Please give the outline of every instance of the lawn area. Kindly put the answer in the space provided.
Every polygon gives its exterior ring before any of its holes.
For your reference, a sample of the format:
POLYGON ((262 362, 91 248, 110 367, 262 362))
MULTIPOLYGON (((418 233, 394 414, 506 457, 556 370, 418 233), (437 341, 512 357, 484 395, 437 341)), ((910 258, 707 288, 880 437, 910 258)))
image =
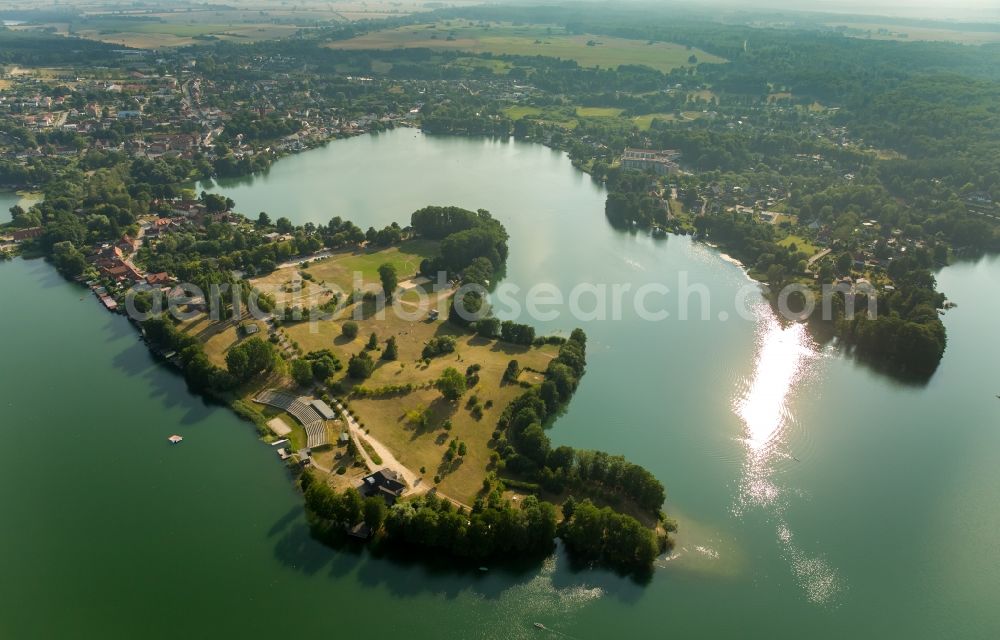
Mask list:
POLYGON ((602 67, 615 68, 620 65, 645 65, 663 71, 690 65, 688 59, 692 54, 702 63, 720 63, 724 60, 700 50, 673 43, 655 42, 591 35, 570 35, 560 28, 543 25, 515 25, 508 23, 489 23, 484 25, 464 20, 412 25, 369 33, 347 40, 331 42, 325 45, 332 48, 360 50, 366 49, 424 48, 464 50, 471 52, 531 56, 538 55, 573 60, 585 67, 602 67))
POLYGON ((575 114, 580 117, 617 117, 625 110, 618 108, 590 107, 576 107, 575 114))
POLYGON ((671 113, 655 113, 651 114, 646 114, 638 116, 634 116, 632 119, 633 123, 641 130, 648 130, 651 128, 653 120, 673 121, 677 119, 675 115, 671 113))
POLYGON ((513 105, 502 108, 505 115, 513 120, 518 120, 525 117, 537 117, 545 113, 545 110, 539 107, 517 105, 513 105))
POLYGON ((410 239, 397 246, 370 251, 366 250, 340 254, 313 262, 304 270, 313 276, 316 282, 333 284, 345 291, 352 291, 355 274, 359 274, 362 281, 367 285, 379 285, 378 267, 387 262, 395 267, 400 281, 410 278, 418 272, 421 260, 437 255, 438 242, 422 239, 410 239))
POLYGON ((814 255, 820 251, 820 248, 813 244, 807 239, 797 235, 791 234, 777 242, 779 245, 787 247, 794 243, 797 246, 798 250, 803 252, 810 256, 814 255))
POLYGON ((575 110, 567 107, 540 107, 516 105, 504 107, 503 111, 507 116, 513 120, 518 120, 526 117, 559 125, 569 129, 575 128, 578 124, 575 110))
POLYGON ((423 259, 436 255, 438 242, 421 239, 410 239, 397 246, 375 250, 360 250, 339 252, 329 257, 311 261, 308 266, 303 268, 298 264, 280 269, 261 277, 252 279, 252 284, 262 291, 274 295, 276 300, 289 306, 309 307, 311 301, 321 305, 331 299, 331 292, 342 292, 346 294, 354 290, 356 273, 362 290, 381 290, 378 268, 385 262, 396 267, 398 279, 401 283, 415 275, 423 259), (308 274, 313 280, 304 279, 300 272, 308 274))
POLYGON ((487 59, 469 57, 467 58, 458 58, 450 62, 447 66, 469 68, 485 68, 489 69, 496 74, 505 74, 512 68, 512 64, 503 60, 487 59))
POLYGON ((679 119, 674 113, 660 113, 646 114, 632 117, 632 122, 641 130, 650 130, 653 120, 674 121, 689 121, 698 119, 706 115, 700 111, 683 111, 679 119))

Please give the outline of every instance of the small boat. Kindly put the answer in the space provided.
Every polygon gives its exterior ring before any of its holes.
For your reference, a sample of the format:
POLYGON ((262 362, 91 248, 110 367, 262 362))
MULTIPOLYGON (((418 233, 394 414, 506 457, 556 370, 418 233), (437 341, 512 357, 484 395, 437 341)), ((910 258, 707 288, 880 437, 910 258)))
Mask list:
POLYGON ((168 441, 172 444, 177 444, 183 441, 183 437, 175 434, 168 437, 168 441))
POLYGON ((479 566, 479 571, 483 572, 487 572, 489 570, 488 567, 482 566, 480 568, 479 566))
POLYGON ((547 627, 543 624, 539 622, 534 622, 533 625, 535 627, 542 630, 547 630, 547 627))

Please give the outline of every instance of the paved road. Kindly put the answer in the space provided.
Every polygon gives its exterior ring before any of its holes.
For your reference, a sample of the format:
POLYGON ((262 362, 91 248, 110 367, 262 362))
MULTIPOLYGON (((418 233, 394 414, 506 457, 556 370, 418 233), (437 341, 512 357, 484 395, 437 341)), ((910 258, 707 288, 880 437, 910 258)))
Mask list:
POLYGON ((826 248, 813 256, 807 261, 807 265, 810 266, 831 252, 831 248, 826 248))

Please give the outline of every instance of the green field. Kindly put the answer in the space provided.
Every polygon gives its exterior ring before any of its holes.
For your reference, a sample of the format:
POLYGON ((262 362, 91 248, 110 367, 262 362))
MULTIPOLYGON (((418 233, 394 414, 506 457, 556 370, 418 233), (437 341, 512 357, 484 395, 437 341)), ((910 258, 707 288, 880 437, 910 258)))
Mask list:
POLYGON ((614 68, 620 65, 645 65, 663 71, 690 65, 689 57, 694 55, 699 62, 720 63, 725 60, 699 50, 672 43, 642 41, 591 35, 569 35, 561 28, 542 25, 514 25, 507 23, 489 23, 483 24, 460 20, 414 25, 369 33, 350 39, 328 43, 330 48, 360 50, 373 49, 421 48, 464 50, 471 52, 530 56, 538 55, 573 60, 585 67, 597 66, 614 68))
POLYGON ((647 114, 636 116, 631 119, 634 124, 641 130, 650 130, 653 120, 672 121, 686 121, 695 120, 704 116, 705 114, 699 111, 683 111, 679 117, 672 113, 659 113, 647 114))
POLYGON ((392 247, 375 251, 363 251, 334 257, 314 262, 305 270, 319 282, 335 283, 345 291, 349 292, 355 272, 359 273, 366 284, 379 284, 378 268, 384 263, 392 264, 396 269, 400 282, 415 275, 422 260, 436 254, 438 242, 419 239, 404 241, 399 247, 392 247))
POLYGON ((820 251, 819 247, 816 246, 807 239, 796 235, 789 235, 779 241, 778 244, 786 247, 795 244, 799 250, 811 257, 820 251))
POLYGON ((519 105, 514 105, 503 108, 503 113, 513 120, 518 120, 526 117, 562 126, 568 129, 572 129, 576 127, 578 123, 576 111, 574 109, 566 107, 539 107, 519 105))
POLYGON ((49 25, 61 33, 67 34, 71 33, 83 38, 141 48, 150 48, 183 46, 216 39, 246 41, 280 38, 295 32, 299 28, 291 24, 274 24, 264 21, 226 21, 219 15, 204 15, 209 12, 199 12, 199 15, 172 15, 160 18, 129 18, 98 15, 70 24, 65 23, 49 25))
POLYGON ((593 107, 577 107, 575 111, 576 115, 580 117, 618 117, 623 111, 623 109, 617 108, 593 107))

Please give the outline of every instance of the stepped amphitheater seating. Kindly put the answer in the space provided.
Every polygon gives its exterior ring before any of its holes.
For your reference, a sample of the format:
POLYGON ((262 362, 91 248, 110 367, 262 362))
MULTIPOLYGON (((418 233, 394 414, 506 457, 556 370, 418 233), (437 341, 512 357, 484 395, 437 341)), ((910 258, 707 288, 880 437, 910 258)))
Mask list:
POLYGON ((328 443, 326 428, 324 419, 309 403, 290 394, 282 392, 268 390, 262 392, 255 398, 256 402, 276 407, 285 410, 298 420, 303 426, 307 435, 307 448, 311 449, 328 443))

